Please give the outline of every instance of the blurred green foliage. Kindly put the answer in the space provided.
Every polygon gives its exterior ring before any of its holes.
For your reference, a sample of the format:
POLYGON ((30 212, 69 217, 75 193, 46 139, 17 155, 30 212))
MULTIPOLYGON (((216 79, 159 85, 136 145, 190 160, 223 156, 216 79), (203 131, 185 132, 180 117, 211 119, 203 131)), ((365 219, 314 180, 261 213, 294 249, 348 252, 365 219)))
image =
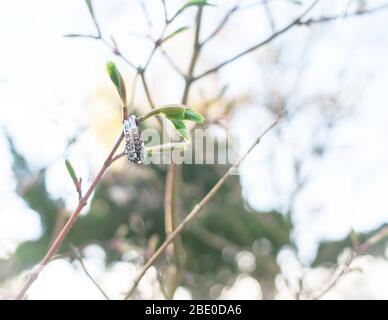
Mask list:
MULTIPOLYGON (((242 198, 238 176, 232 176, 217 195, 209 204, 201 215, 183 235, 183 241, 186 257, 183 285, 190 289, 194 298, 212 298, 209 293, 211 287, 216 284, 229 285, 240 272, 235 257, 241 250, 247 250, 253 253, 256 259, 256 268, 249 273, 260 281, 266 297, 270 297, 274 290, 274 278, 279 269, 276 263, 276 255, 282 247, 289 245, 292 229, 284 215, 277 212, 255 212, 242 198)), ((135 262, 142 264, 157 240, 163 241, 165 237, 164 231, 163 202, 166 166, 150 165, 147 166, 132 166, 123 172, 109 171, 96 190, 87 213, 79 217, 61 249, 59 255, 68 259, 73 259, 70 248, 70 242, 81 249, 90 244, 99 244, 106 252, 106 264, 121 260, 130 250, 143 252, 135 262)), ((0 282, 39 262, 46 252, 58 228, 64 221, 65 208, 61 199, 53 199, 48 192, 45 183, 45 170, 32 172, 25 158, 18 152, 9 136, 9 143, 14 162, 13 168, 17 184, 17 190, 27 205, 39 215, 44 231, 38 239, 21 243, 14 254, 7 260, 0 260, 0 282)), ((211 188, 226 170, 226 166, 216 165, 184 165, 180 204, 181 211, 187 213, 211 188)), ((331 263, 335 262, 339 253, 346 246, 350 246, 350 238, 342 241, 323 243, 313 264, 331 263)), ((160 270, 167 267, 171 261, 165 256, 157 262, 160 270)))

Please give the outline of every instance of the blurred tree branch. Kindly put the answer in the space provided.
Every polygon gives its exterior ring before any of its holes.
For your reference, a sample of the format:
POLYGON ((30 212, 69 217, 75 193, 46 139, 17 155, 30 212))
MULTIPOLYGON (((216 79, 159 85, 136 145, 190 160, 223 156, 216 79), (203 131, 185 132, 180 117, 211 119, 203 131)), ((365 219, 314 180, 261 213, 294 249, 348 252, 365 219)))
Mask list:
POLYGON ((335 287, 342 277, 352 271, 351 266, 355 258, 368 251, 370 247, 374 245, 388 236, 388 226, 385 227, 365 241, 365 242, 360 245, 356 244, 350 257, 348 257, 347 261, 341 266, 337 267, 332 277, 328 280, 328 284, 316 294, 312 296, 314 300, 318 300, 328 293, 331 289, 335 287))
POLYGON ((253 46, 249 48, 244 50, 238 54, 233 57, 228 59, 216 66, 194 77, 193 81, 196 81, 210 74, 218 71, 225 66, 252 52, 265 45, 272 41, 279 36, 285 33, 292 28, 300 23, 301 19, 307 15, 318 3, 321 0, 315 0, 305 11, 285 27, 274 33, 266 39, 253 46))
MULTIPOLYGON (((272 33, 269 37, 228 59, 196 76, 195 71, 202 49, 205 45, 218 35, 228 22, 235 12, 243 8, 238 0, 222 19, 217 27, 201 42, 200 37, 203 6, 198 7, 196 17, 193 51, 186 74, 180 70, 161 45, 171 37, 165 36, 167 28, 180 14, 181 10, 176 11, 173 16, 169 18, 165 1, 161 0, 163 6, 165 23, 162 31, 157 40, 153 40, 153 46, 143 66, 137 66, 122 54, 113 37, 111 37, 111 42, 104 37, 96 17, 90 0, 86 0, 89 12, 96 29, 96 35, 80 34, 69 34, 65 37, 79 37, 95 39, 100 41, 135 71, 132 96, 129 103, 130 107, 134 105, 135 89, 138 77, 141 81, 149 104, 152 109, 156 108, 157 104, 152 96, 152 91, 147 81, 146 73, 158 49, 163 54, 167 61, 185 81, 181 101, 184 106, 189 102, 190 91, 194 82, 218 71, 233 62, 271 42, 278 37, 296 26, 310 26, 315 24, 333 21, 345 18, 369 14, 388 8, 388 4, 369 9, 364 9, 347 14, 335 16, 323 16, 319 18, 304 19, 317 4, 319 0, 314 1, 305 11, 283 28, 272 33)), ((127 293, 126 298, 130 297, 146 272, 172 243, 174 251, 174 260, 176 268, 175 279, 171 282, 172 286, 166 290, 166 297, 171 299, 181 279, 181 269, 184 263, 184 253, 180 237, 182 233, 191 223, 214 196, 233 172, 260 141, 264 135, 278 123, 279 118, 265 130, 248 150, 222 177, 205 196, 190 212, 183 220, 180 219, 178 202, 181 177, 180 167, 174 164, 169 165, 166 179, 164 203, 164 211, 166 239, 145 264, 127 293)), ((121 133, 99 172, 83 196, 81 186, 81 180, 73 180, 79 197, 79 204, 36 269, 32 271, 25 285, 19 293, 17 298, 22 299, 39 274, 56 253, 82 210, 87 203, 91 195, 107 169, 113 162, 123 157, 124 153, 116 153, 123 139, 123 134, 121 133)), ((353 256, 338 275, 329 282, 328 286, 317 295, 317 299, 321 297, 337 283, 339 278, 347 272, 354 258, 353 256)), ((387 234, 388 230, 385 228, 358 248, 354 256, 356 256, 387 234)), ((151 23, 145 4, 141 1, 142 8, 149 24, 151 23)), ((273 31, 275 28, 275 23, 272 19, 271 13, 267 10, 273 31)), ((126 102, 123 106, 123 117, 128 114, 126 102)), ((260 2, 268 10, 268 2, 260 2)))
POLYGON ((235 171, 239 167, 241 163, 260 142, 263 137, 273 128, 277 125, 281 118, 279 117, 266 129, 265 129, 255 141, 248 149, 236 162, 222 177, 205 196, 200 202, 195 205, 191 212, 178 224, 174 230, 167 238, 154 254, 147 262, 141 270, 127 293, 124 299, 128 299, 132 294, 136 288, 142 278, 146 272, 154 263, 174 240, 175 240, 198 215, 204 208, 208 203, 216 194, 226 181, 235 171))
POLYGON ((388 4, 384 4, 370 9, 365 9, 352 13, 333 16, 326 16, 318 18, 311 18, 304 20, 303 19, 318 3, 321 0, 316 0, 298 17, 286 26, 274 33, 264 40, 255 45, 251 46, 250 48, 246 49, 234 56, 228 59, 214 67, 194 77, 193 81, 196 81, 208 75, 216 72, 233 62, 258 49, 272 41, 276 38, 285 33, 291 29, 296 26, 310 26, 316 24, 327 22, 335 21, 341 19, 371 14, 384 10, 388 8, 388 4))
POLYGON ((72 251, 76 258, 80 264, 82 269, 86 275, 92 282, 95 286, 105 298, 106 300, 110 300, 110 298, 108 296, 97 282, 89 272, 84 264, 82 256, 78 248, 73 245, 72 247, 72 251))
POLYGON ((22 288, 17 295, 16 299, 23 299, 29 288, 34 283, 38 276, 45 267, 52 259, 59 249, 62 243, 71 229, 78 217, 83 208, 85 207, 90 197, 103 176, 108 167, 114 162, 112 160, 124 137, 124 133, 121 133, 118 138, 112 149, 98 173, 85 194, 79 201, 77 207, 70 217, 53 243, 45 256, 41 261, 37 267, 31 272, 25 284, 22 288))

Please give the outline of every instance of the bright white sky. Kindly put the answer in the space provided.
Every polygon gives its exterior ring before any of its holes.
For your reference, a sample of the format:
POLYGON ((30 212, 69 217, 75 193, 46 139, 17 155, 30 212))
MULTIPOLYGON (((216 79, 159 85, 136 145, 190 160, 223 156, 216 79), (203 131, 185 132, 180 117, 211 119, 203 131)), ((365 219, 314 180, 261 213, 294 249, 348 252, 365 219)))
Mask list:
MULTIPOLYGON (((248 57, 225 69, 219 75, 220 82, 230 84, 228 97, 232 98, 247 91, 255 97, 235 112, 232 122, 234 128, 243 126, 244 148, 271 120, 263 109, 263 98, 269 88, 275 88, 283 94, 290 94, 289 107, 291 111, 319 95, 340 93, 339 104, 346 114, 331 132, 325 130, 321 114, 313 103, 305 108, 290 121, 281 125, 283 136, 280 142, 275 133, 269 134, 244 163, 241 169, 241 180, 245 197, 253 207, 262 210, 286 210, 295 184, 292 159, 301 158, 305 161, 302 171, 308 178, 307 184, 294 203, 295 238, 303 262, 313 259, 319 239, 338 239, 346 235, 352 227, 358 231, 367 231, 388 221, 387 187, 388 175, 388 149, 385 142, 388 131, 387 90, 388 61, 386 57, 388 46, 387 21, 388 11, 376 15, 310 28, 301 28, 279 38, 272 48, 281 48, 280 63, 283 67, 268 65, 268 48, 248 57), (313 158, 309 150, 313 141, 327 142, 327 153, 324 158, 313 158)), ((62 38, 65 33, 94 33, 94 28, 82 0, 52 1, 2 0, 0 4, 0 125, 14 137, 16 144, 36 169, 54 161, 48 172, 48 187, 53 196, 64 196, 69 210, 75 206, 74 192, 63 165, 65 141, 81 127, 89 124, 86 120, 88 99, 96 92, 96 88, 110 86, 105 70, 105 62, 113 57, 102 44, 92 40, 62 38)), ((13 249, 17 242, 39 236, 40 226, 36 214, 25 206, 13 191, 15 185, 11 171, 11 161, 5 137, 0 134, 0 256, 13 249)), ((96 1, 95 10, 104 31, 115 36, 123 52, 136 63, 142 63, 150 50, 150 43, 130 35, 134 33, 144 34, 147 26, 137 0, 96 1)), ((209 46, 203 57, 202 70, 211 66, 270 33, 263 11, 256 8, 239 13, 219 39, 209 46)), ((87 130, 81 137, 79 143, 68 153, 83 178, 92 177, 104 154, 92 133, 87 130)), ((158 55, 150 72, 150 80, 160 104, 179 102, 182 84, 168 68, 158 66, 165 61, 158 55)), ((191 44, 189 31, 170 46, 175 61, 184 68, 191 44)), ((302 8, 274 0, 273 10, 278 26, 285 25, 302 8)), ((312 15, 339 13, 348 1, 324 1, 312 15)), ((219 9, 208 8, 204 23, 210 31, 221 16, 219 9)), ((149 7, 156 31, 160 29, 162 15, 157 0, 149 7)), ((192 25, 192 11, 177 20, 176 26, 192 25)), ((182 1, 172 0, 167 2, 171 8, 177 8, 182 1)), ((219 1, 220 8, 226 8, 235 1, 219 1)), ((119 62, 118 63, 129 81, 131 73, 119 62)), ((384 1, 368 1, 373 6, 384 1)))

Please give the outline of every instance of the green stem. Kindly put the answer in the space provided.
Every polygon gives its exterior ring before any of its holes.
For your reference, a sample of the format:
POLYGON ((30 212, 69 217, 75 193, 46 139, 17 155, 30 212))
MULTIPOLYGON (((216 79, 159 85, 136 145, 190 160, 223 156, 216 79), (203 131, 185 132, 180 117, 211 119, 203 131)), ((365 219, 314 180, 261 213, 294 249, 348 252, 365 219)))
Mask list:
MULTIPOLYGON (((165 196, 165 221, 170 223, 171 228, 166 224, 166 234, 167 238, 172 232, 174 232, 179 224, 180 218, 180 214, 177 201, 179 197, 179 191, 182 178, 181 166, 178 166, 173 163, 172 162, 168 169, 165 196)), ((199 6, 196 17, 196 26, 193 52, 188 71, 185 80, 185 85, 182 97, 182 104, 185 105, 188 103, 189 95, 192 83, 193 74, 200 54, 201 45, 199 39, 202 17, 202 7, 199 6)), ((176 270, 174 275, 170 282, 170 286, 168 289, 169 298, 172 298, 174 293, 181 282, 182 274, 182 269, 184 266, 184 250, 181 238, 179 235, 173 240, 174 258, 176 266, 176 270)))
POLYGON ((182 112, 182 114, 187 107, 183 105, 166 105, 168 106, 163 106, 156 108, 152 109, 151 111, 144 115, 137 118, 137 121, 140 123, 153 116, 155 116, 161 114, 161 113, 166 114, 173 112, 177 112, 178 113, 182 112))

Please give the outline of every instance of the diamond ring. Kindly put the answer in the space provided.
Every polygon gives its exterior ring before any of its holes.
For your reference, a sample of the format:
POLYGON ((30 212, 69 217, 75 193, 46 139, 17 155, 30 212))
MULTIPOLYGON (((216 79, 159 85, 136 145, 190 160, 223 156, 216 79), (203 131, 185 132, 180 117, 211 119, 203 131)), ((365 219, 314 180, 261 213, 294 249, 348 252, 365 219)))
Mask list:
POLYGON ((139 164, 145 161, 146 157, 145 147, 140 135, 140 131, 136 123, 136 117, 132 114, 128 119, 124 120, 124 130, 125 144, 125 148, 124 152, 128 160, 133 164, 139 164))

